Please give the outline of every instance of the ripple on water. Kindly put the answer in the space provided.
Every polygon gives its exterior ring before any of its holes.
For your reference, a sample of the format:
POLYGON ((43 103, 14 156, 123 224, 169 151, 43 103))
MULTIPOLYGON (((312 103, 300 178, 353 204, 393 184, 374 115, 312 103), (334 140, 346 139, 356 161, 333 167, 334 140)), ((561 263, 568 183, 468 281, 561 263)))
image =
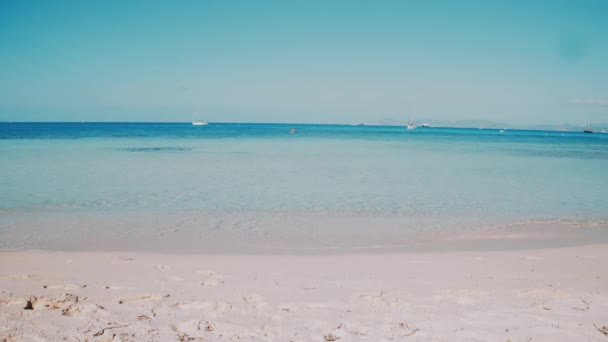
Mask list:
POLYGON ((114 150, 130 152, 174 152, 191 151, 194 149, 191 147, 180 147, 168 146, 166 147, 133 147, 119 148, 115 148, 114 150))

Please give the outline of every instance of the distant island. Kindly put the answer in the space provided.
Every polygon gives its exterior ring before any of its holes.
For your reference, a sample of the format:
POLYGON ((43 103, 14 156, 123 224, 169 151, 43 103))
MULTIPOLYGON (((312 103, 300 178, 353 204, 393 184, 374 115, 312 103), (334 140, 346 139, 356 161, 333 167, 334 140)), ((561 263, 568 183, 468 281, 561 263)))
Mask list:
MULTIPOLYGON (((493 129, 513 129, 536 130, 563 131, 583 131, 586 126, 581 124, 564 123, 560 124, 547 124, 523 125, 487 120, 435 120, 422 118, 414 122, 418 124, 426 123, 434 127, 472 128, 493 129)), ((365 125, 398 126, 406 126, 408 121, 388 118, 375 121, 365 122, 365 125)), ((599 132, 603 130, 608 131, 608 123, 598 123, 592 125, 595 132, 599 132)))

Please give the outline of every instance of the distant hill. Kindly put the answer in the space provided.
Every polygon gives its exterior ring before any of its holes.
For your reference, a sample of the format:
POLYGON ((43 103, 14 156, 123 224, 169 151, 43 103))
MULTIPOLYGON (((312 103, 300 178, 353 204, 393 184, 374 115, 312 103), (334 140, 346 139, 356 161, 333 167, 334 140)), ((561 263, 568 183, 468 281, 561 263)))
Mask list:
MULTIPOLYGON (((556 124, 519 125, 487 120, 428 120, 421 119, 415 120, 415 124, 419 125, 425 123, 435 127, 473 128, 517 129, 546 130, 558 131, 562 130, 571 131, 581 131, 585 129, 585 126, 568 123, 556 124)), ((371 122, 366 122, 365 125, 405 126, 408 121, 389 118, 385 118, 380 120, 371 122)), ((591 125, 594 131, 599 131, 603 130, 608 131, 608 123, 600 123, 591 125)))
MULTIPOLYGON (((586 128, 585 126, 567 123, 564 123, 559 125, 535 125, 525 126, 525 129, 549 130, 556 130, 577 131, 582 131, 586 128)), ((608 123, 602 123, 598 124, 592 124, 592 129, 595 131, 599 131, 603 130, 608 131, 608 123)))

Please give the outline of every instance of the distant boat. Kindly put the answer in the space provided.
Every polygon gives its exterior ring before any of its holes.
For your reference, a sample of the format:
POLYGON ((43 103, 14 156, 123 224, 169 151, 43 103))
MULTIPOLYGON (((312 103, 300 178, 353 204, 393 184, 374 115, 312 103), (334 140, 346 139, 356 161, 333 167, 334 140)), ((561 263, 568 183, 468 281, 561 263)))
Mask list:
POLYGON ((208 122, 206 121, 202 121, 200 118, 200 105, 197 105, 197 107, 196 120, 193 120, 192 123, 193 126, 203 126, 208 125, 208 122))
POLYGON ((593 133, 593 131, 591 127, 591 125, 592 124, 588 123, 586 128, 585 128, 583 132, 586 133, 593 133))
POLYGON ((503 133, 506 131, 504 129, 500 129, 499 132, 499 133, 503 133))
POLYGON ((427 123, 424 123, 420 125, 422 126, 420 127, 427 128, 433 127, 431 125, 427 123))
POLYGON ((408 130, 412 130, 417 128, 417 126, 413 123, 411 121, 411 115, 410 113, 408 120, 407 127, 406 125, 407 129, 408 130))

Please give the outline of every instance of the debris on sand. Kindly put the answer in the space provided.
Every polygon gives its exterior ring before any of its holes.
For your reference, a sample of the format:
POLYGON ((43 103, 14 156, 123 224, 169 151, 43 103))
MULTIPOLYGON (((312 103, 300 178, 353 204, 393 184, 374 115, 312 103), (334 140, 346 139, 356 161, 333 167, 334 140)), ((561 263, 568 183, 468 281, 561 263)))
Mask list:
POLYGON ((79 302, 79 298, 77 295, 69 294, 64 294, 57 297, 42 297, 32 296, 28 299, 24 308, 26 310, 36 310, 45 308, 50 310, 61 309, 65 309, 71 305, 79 302))
POLYGON ((410 327, 407 323, 403 322, 400 322, 399 325, 400 327, 409 331, 410 332, 402 336, 410 336, 414 334, 420 330, 419 328, 414 327, 410 327))
POLYGON ((330 333, 330 334, 324 336, 324 340, 327 342, 332 342, 336 341, 341 338, 339 337, 334 335, 330 333))
POLYGON ((595 324, 593 324, 596 329, 600 332, 606 336, 608 336, 608 327, 606 326, 599 327, 595 324))
POLYGON ((584 305, 585 303, 585 306, 583 307, 572 307, 573 309, 581 311, 589 311, 590 307, 590 303, 581 298, 579 298, 584 305))
POLYGON ((127 324, 123 325, 120 325, 112 326, 104 328, 92 336, 96 337, 100 336, 104 334, 106 330, 114 329, 119 328, 127 327, 129 325, 127 324))
POLYGON ((33 303, 38 299, 35 297, 31 297, 31 298, 27 300, 26 306, 23 308, 26 310, 34 310, 33 303))
POLYGON ((214 331, 215 329, 215 327, 210 322, 206 321, 205 322, 205 326, 204 330, 208 332, 214 331))

